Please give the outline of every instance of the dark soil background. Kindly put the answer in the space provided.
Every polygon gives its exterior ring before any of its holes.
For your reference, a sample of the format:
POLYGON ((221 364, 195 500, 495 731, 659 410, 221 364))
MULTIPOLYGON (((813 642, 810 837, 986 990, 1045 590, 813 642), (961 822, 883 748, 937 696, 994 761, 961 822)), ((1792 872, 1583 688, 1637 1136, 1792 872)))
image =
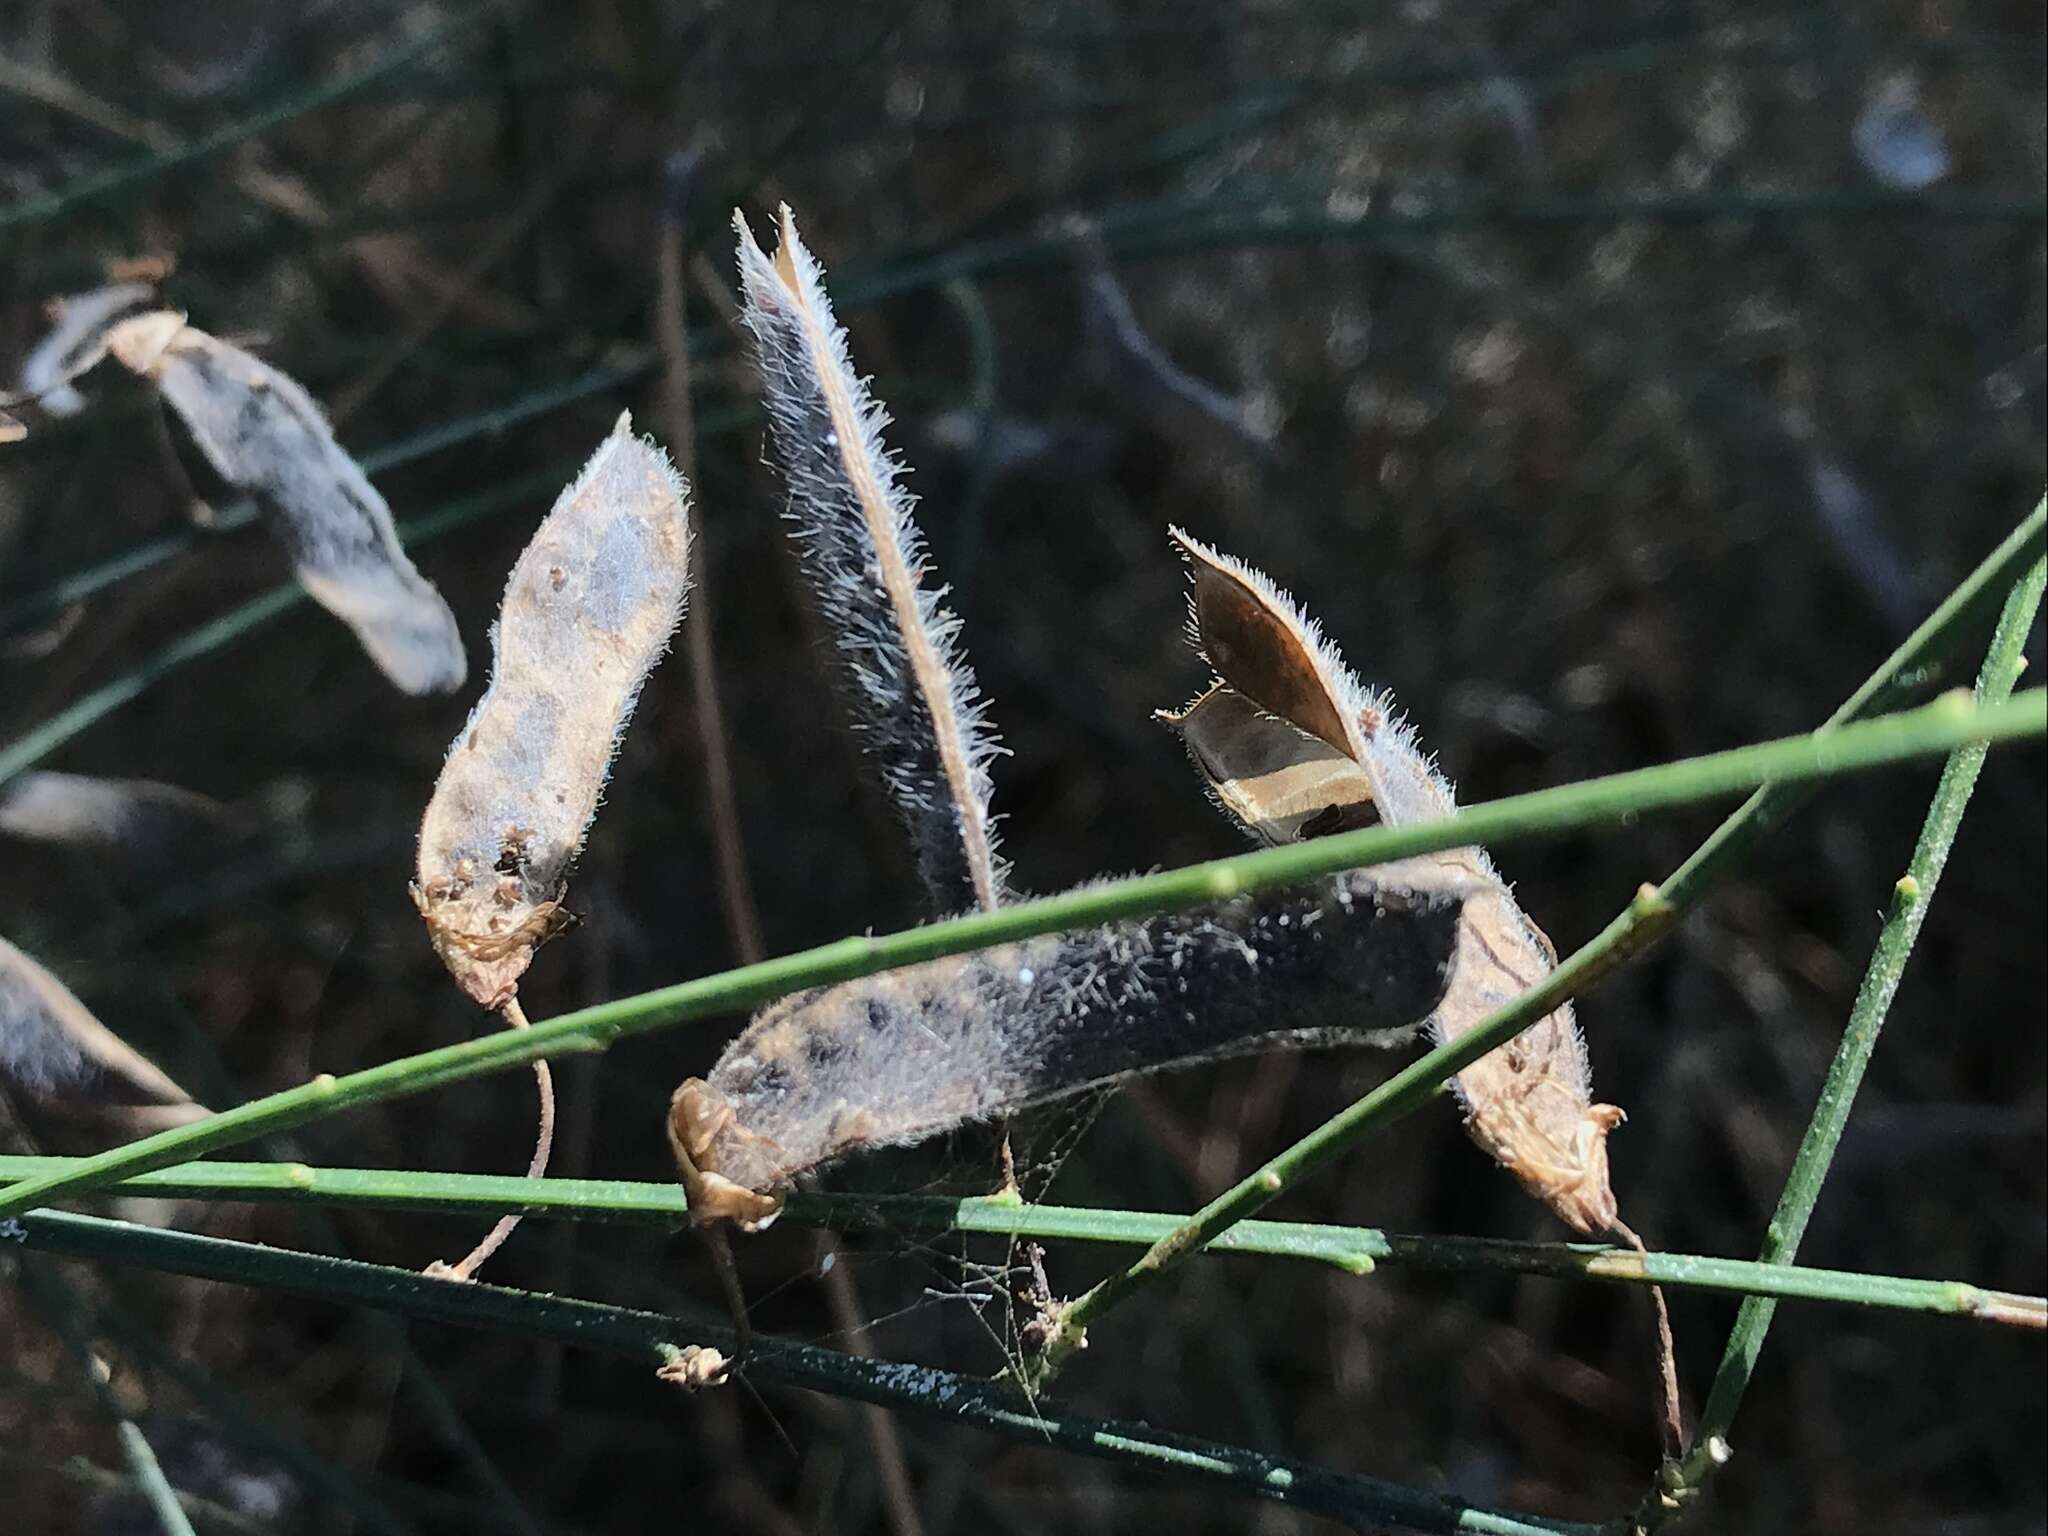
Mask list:
MULTIPOLYGON (((796 208, 923 495, 920 516, 1005 742, 996 799, 1020 885, 1040 890, 1237 849, 1152 711, 1195 691, 1171 522, 1259 565, 1302 597, 1365 676, 1393 688, 1471 801, 1797 732, 1819 722, 2038 499, 2045 471, 2042 17, 2038 4, 943 4, 208 4, 19 0, 0 13, 0 360, 34 344, 44 298, 97 283, 108 260, 170 255, 169 300, 304 380, 358 453, 611 369, 610 385, 379 475, 401 519, 511 485, 504 506, 418 552, 469 638, 473 685, 454 698, 400 697, 331 618, 305 607, 158 681, 43 766, 167 781, 244 807, 257 830, 156 858, 0 841, 0 928, 199 1095, 219 1103, 468 1037, 491 1024, 448 985, 405 893, 418 814, 481 678, 503 577, 552 496, 624 406, 658 431, 651 333, 663 162, 691 151, 702 600, 715 636, 747 862, 771 953, 922 919, 915 871, 828 692, 729 332, 730 209, 796 208), (50 206, 48 195, 294 102, 276 127, 50 206), (454 39, 333 103, 299 99, 456 18, 454 39)), ((890 1530, 866 1417, 834 1401, 741 1387, 688 1400, 633 1367, 489 1334, 412 1328, 418 1372, 368 1320, 281 1296, 39 1262, 155 1342, 102 1345, 174 1480, 264 1531, 358 1529, 259 1429, 325 1459, 422 1533, 514 1529, 508 1497, 540 1532, 890 1530)), ((1645 1490, 1657 1453, 1646 1315, 1635 1293, 1586 1285, 1225 1259, 1193 1264, 1101 1328, 1060 1389, 1080 1407, 1574 1519, 1614 1516, 1645 1490)), ((1630 1111, 1613 1151, 1621 1207, 1655 1248, 1753 1256, 1934 781, 1931 765, 1831 787, 1673 937, 1584 1003, 1600 1094, 1630 1111)), ((1819 1265, 2047 1290, 2043 754, 2031 747, 1991 759, 1801 1256, 1819 1265)), ((2041 1337, 1916 1316, 1782 1307, 1705 1529, 1989 1535, 2048 1522, 2041 1337)), ((582 926, 541 955, 522 994, 534 1018, 729 966, 689 675, 679 649, 648 687, 571 896, 582 926)), ((1188 1210, 1385 1074, 1364 1058, 1271 1059, 1188 1074, 1022 1130, 1033 1191, 1071 1202, 1188 1210)), ((92 410, 0 453, 0 603, 185 523, 143 393, 109 368, 91 379, 92 410)), ((1307 1531, 1319 1522, 1146 1473, 902 1417, 896 1426, 924 1531, 1307 1531)), ((24 620, 0 663, 0 741, 20 734, 286 573, 255 528, 215 537, 91 599, 64 632, 24 620)), ((0 1527, 21 1531, 146 1531, 109 1428, 22 1289, 0 1288, 0 1527)), ((1448 1104, 1376 1139, 1274 1214, 1432 1232, 1556 1239, 1562 1231, 1465 1140, 1448 1104)), ((564 1067, 560 1173, 666 1178, 663 1103, 741 1021, 660 1032, 564 1067)), ((958 1246, 860 1239, 847 1255, 876 1352, 982 1373, 1000 1366, 1005 1308, 958 1246)), ((513 1171, 528 1155, 533 1086, 516 1073, 321 1123, 295 1151, 332 1164, 513 1171)), ((1529 910, 1569 950, 1680 860, 1718 818, 1707 808, 1502 853, 1529 910)), ((530 1222, 492 1265, 492 1279, 638 1305, 716 1304, 701 1248, 685 1236, 530 1222)), ((479 1221, 354 1214, 326 1232, 286 1209, 160 1207, 142 1218, 416 1267, 467 1247, 479 1221)), ((744 1249, 761 1326, 839 1342, 808 1233, 778 1230, 744 1249)), ((981 1137, 844 1169, 843 1185, 985 1187, 989 1146, 981 1137)), ((1685 1380, 1703 1390, 1735 1306, 1696 1292, 1673 1298, 1685 1380)), ((91 1132, 21 1115, 8 1148, 93 1145, 91 1132)), ((1054 1246, 1052 1285, 1073 1295, 1108 1259, 1054 1246)))

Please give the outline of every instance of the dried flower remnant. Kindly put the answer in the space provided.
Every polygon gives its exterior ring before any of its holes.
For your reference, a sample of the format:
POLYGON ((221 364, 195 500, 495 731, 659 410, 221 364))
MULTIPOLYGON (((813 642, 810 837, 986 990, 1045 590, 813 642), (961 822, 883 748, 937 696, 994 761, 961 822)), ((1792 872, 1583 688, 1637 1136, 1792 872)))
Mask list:
MULTIPOLYGON (((688 488, 659 447, 632 434, 630 416, 622 412, 613 431, 561 495, 512 569, 493 633, 492 680, 448 754, 422 823, 413 895, 436 951, 463 992, 516 1027, 526 1027, 516 988, 538 947, 567 923, 561 900, 640 689, 682 617, 688 585, 688 488)), ((529 1177, 544 1173, 552 1140, 553 1090, 547 1062, 534 1061, 542 1117, 529 1177)), ((430 1266, 430 1275, 467 1280, 516 1227, 518 1216, 508 1216, 459 1264, 430 1266)))
POLYGON ((6 941, 0 939, 0 1082, 10 1091, 64 1112, 113 1117, 133 1134, 144 1134, 202 1118, 210 1112, 163 1072, 101 1023, 52 973, 6 941))
POLYGON ((339 445, 318 406, 297 383, 268 363, 189 325, 176 312, 155 311, 122 320, 109 331, 105 344, 117 361, 154 384, 204 458, 225 482, 254 497, 292 558, 298 580, 313 599, 348 624, 378 667, 403 691, 414 695, 452 691, 466 680, 467 663, 455 618, 440 594, 416 569, 400 545, 388 506, 357 465, 339 445))
MULTIPOLYGON (((1176 531, 1173 536, 1189 563, 1193 580, 1191 638, 1221 679, 1195 706, 1165 719, 1179 729, 1218 802, 1254 836, 1272 843, 1379 821, 1395 826, 1443 818, 1456 809, 1452 787, 1435 769, 1388 696, 1366 690, 1312 620, 1262 574, 1176 531), (1332 749, 1356 768, 1357 776, 1322 758, 1318 748, 1332 749), (1273 763, 1314 765, 1275 772, 1273 763)), ((1608 1175, 1606 1136, 1623 1118, 1619 1108, 1592 1102, 1589 1061, 1568 1004, 1460 1072, 1455 1082, 1471 1137, 1568 1225, 1588 1235, 1619 1229, 1608 1175)), ((1426 856, 1447 878, 1468 882, 1450 987, 1430 1024, 1439 1041, 1455 1040, 1550 973, 1557 959, 1547 937, 1526 917, 1482 848, 1472 847, 1426 856)))
POLYGON ((852 370, 844 331, 835 319, 817 266, 784 206, 779 212, 779 248, 772 259, 761 251, 741 215, 735 214, 746 327, 751 337, 778 460, 790 492, 786 511, 806 576, 840 652, 839 679, 860 736, 913 840, 923 878, 939 910, 994 909, 1002 900, 1005 869, 994 848, 988 764, 1000 749, 985 721, 976 682, 958 644, 959 620, 942 606, 943 589, 923 585, 927 557, 897 465, 880 438, 888 417, 852 370))
POLYGON ((84 410, 86 402, 70 382, 93 367, 106 355, 110 330, 118 323, 154 302, 154 287, 144 282, 117 282, 83 293, 52 299, 46 309, 52 326, 22 364, 15 399, 34 402, 51 417, 70 417, 84 410))
POLYGON ((669 1133, 695 1221, 761 1225, 779 1210, 782 1190, 797 1176, 868 1146, 913 1144, 970 1122, 992 1119, 1145 1073, 1275 1049, 1398 1044, 1410 1038, 1443 995, 1468 883, 1421 860, 1289 889, 1254 893, 1199 910, 1010 943, 793 996, 763 1010, 705 1078, 684 1082, 672 1100, 669 1133))

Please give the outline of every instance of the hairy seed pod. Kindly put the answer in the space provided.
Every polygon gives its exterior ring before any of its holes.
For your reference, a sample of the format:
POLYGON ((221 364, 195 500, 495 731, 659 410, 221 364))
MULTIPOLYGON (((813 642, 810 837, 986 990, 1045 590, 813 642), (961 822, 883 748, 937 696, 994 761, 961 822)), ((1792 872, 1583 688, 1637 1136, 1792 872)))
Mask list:
POLYGON ((863 1147, 916 1143, 969 1122, 992 1119, 1143 1073, 1275 1049, 1393 1044, 1408 1039, 1441 998, 1456 940, 1462 884, 1417 861, 1294 888, 1253 893, 1203 909, 1023 940, 791 996, 765 1010, 727 1050, 707 1078, 683 1083, 672 1102, 669 1132, 696 1221, 731 1219, 755 1226, 779 1209, 780 1193, 795 1177, 863 1147))
POLYGON ((688 489, 659 447, 633 434, 625 415, 557 502, 512 570, 492 637, 493 669, 489 686, 451 748, 422 823, 414 896, 435 946, 460 986, 479 1003, 495 1010, 511 997, 536 948, 565 922, 560 901, 639 691, 682 616, 688 582, 688 489))
POLYGON ((787 207, 779 210, 780 247, 771 260, 736 213, 745 323, 752 341, 777 459, 789 488, 786 510, 805 576, 839 649, 839 679, 854 725, 913 841, 922 876, 938 910, 993 909, 1001 901, 1005 869, 994 848, 988 764, 1001 749, 986 724, 976 682, 958 643, 959 620, 942 606, 943 589, 923 585, 928 562, 899 468, 880 438, 888 417, 852 370, 844 332, 834 318, 817 263, 802 244, 787 207))
MULTIPOLYGON (((1178 729, 1218 803, 1261 841, 1283 843, 1377 820, 1394 827, 1444 818, 1455 810, 1455 795, 1386 695, 1365 689, 1311 619, 1264 575, 1176 531, 1172 535, 1188 560, 1193 578, 1191 638, 1222 680, 1186 711, 1163 717, 1178 729)), ((1568 1224, 1587 1235, 1612 1230, 1618 1214, 1609 1181, 1606 1137, 1624 1117, 1618 1107, 1593 1103, 1588 1056, 1568 1004, 1460 1072, 1455 1083, 1473 1140, 1568 1224)), ((1557 962, 1551 943, 1522 910, 1483 849, 1470 847, 1427 856, 1445 878, 1466 883, 1453 975, 1430 1026, 1438 1041, 1456 1039, 1550 974, 1557 962)))
POLYGON ((225 482, 254 497, 293 561, 296 576, 311 598, 349 625, 375 663, 401 690, 414 695, 453 691, 466 680, 467 662, 454 616, 436 588, 419 574, 399 543, 389 508, 352 458, 338 445, 324 416, 305 390, 278 369, 189 325, 176 312, 156 311, 122 320, 107 333, 107 348, 118 361, 154 384, 208 463, 225 482))
POLYGON ((48 970, 7 942, 0 939, 0 1080, 8 1089, 63 1111, 115 1115, 139 1133, 189 1122, 210 1113, 162 1071, 109 1030, 48 970))
POLYGON ((70 417, 84 410, 86 401, 69 382, 94 367, 107 353, 109 333, 116 323, 153 303, 154 289, 145 282, 121 282, 52 300, 47 307, 52 325, 24 361, 18 379, 18 399, 35 401, 46 414, 55 417, 70 417))

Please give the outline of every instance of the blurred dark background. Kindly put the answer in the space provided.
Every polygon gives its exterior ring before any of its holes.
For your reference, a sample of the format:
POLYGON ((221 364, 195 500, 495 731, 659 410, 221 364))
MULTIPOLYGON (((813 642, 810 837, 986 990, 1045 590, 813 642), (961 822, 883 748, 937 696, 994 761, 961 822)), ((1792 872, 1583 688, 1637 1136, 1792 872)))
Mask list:
MULTIPOLYGON (((0 928, 196 1092, 218 1103, 464 1038, 491 1025, 447 984, 405 893, 418 814, 478 684, 504 575, 553 494, 624 406, 659 432, 652 321, 664 164, 688 153, 702 607, 713 625, 746 858, 771 953, 922 918, 913 867, 826 690, 730 330, 730 210, 794 206, 911 465, 925 529, 1007 747, 996 795, 1019 884, 1037 890, 1236 850, 1153 711, 1196 690, 1169 521, 1248 559, 1294 590, 1370 680, 1393 687, 1467 799, 1484 799, 1808 729, 2037 501, 2044 478, 2043 16, 2039 4, 1006 4, 208 4, 19 0, 0 12, 0 358, 9 372, 43 330, 42 300, 103 281, 108 261, 172 256, 167 299, 304 380, 359 454, 602 374, 596 387, 378 475, 401 520, 508 487, 498 508, 417 552, 470 639, 472 688, 440 700, 400 697, 331 618, 305 607, 162 679, 42 766, 167 781, 237 806, 251 830, 161 858, 0 841, 0 928), (440 28, 450 35, 335 101, 311 95, 440 28), (179 149, 267 111, 277 124, 194 156, 179 149)), ((363 1319, 269 1294, 61 1268, 206 1377, 208 1397, 136 1346, 106 1345, 173 1478, 265 1530, 350 1530, 361 1515, 291 1472, 253 1423, 323 1457, 423 1531, 534 1530, 891 1531, 867 1419, 837 1402, 741 1387, 689 1400, 620 1363, 488 1334, 413 1328, 429 1387, 363 1319)), ((1078 1406, 1565 1517, 1617 1515, 1645 1490, 1657 1450, 1642 1298, 1589 1285, 1226 1260, 1195 1263, 1102 1327, 1061 1388, 1078 1406)), ((1613 1147, 1622 1210, 1655 1248, 1753 1256, 1933 784, 1931 764, 1831 787, 1674 936, 1583 1004, 1600 1093, 1631 1112, 1613 1147)), ((2042 753, 1993 755, 1801 1255, 1809 1263, 2046 1290, 2042 753)), ((2028 1532, 2048 1523, 2041 1338, 1921 1317, 1792 1304, 1780 1311, 1706 1526, 1727 1531, 2028 1532)), ((186 524, 139 387, 102 369, 88 411, 0 452, 0 602, 18 605, 0 674, 4 742, 286 574, 260 529, 215 536, 55 617, 29 612, 54 578, 186 524)), ((572 893, 581 928, 542 954, 522 994, 534 1018, 730 965, 688 668, 679 648, 649 685, 572 893)), ((1385 1074, 1367 1057, 1234 1063, 1019 1128, 1032 1192, 1071 1202, 1187 1210, 1385 1074)), ((1322 1530, 1312 1518, 907 1417, 896 1425, 924 1531, 1322 1530)), ((51 1336, 13 1287, 1 1292, 0 1432, 13 1530, 147 1530, 118 1485, 115 1442, 51 1336)), ((1561 1230, 1464 1140, 1448 1104, 1381 1136, 1274 1214, 1436 1232, 1555 1239, 1561 1230)), ((969 1371, 1001 1366, 1000 1247, 857 1239, 846 1255, 875 1351, 969 1371)), ((558 1173, 664 1178, 666 1090, 711 1060, 738 1020, 663 1032, 565 1066, 558 1173)), ((332 1164, 513 1171, 529 1150, 532 1083, 515 1073, 319 1124, 296 1150, 332 1164)), ((1502 853, 1529 911, 1568 949, 1682 859, 1718 818, 1711 808, 1502 853)), ((491 1266, 492 1279, 642 1306, 717 1297, 698 1245, 647 1231, 530 1222, 491 1266)), ((355 1214, 324 1233, 285 1209, 167 1207, 153 1219, 416 1267, 466 1248, 482 1222, 355 1214)), ((743 1251, 762 1326, 840 1344, 809 1233, 778 1229, 743 1251)), ((985 1188, 986 1139, 845 1169, 843 1186, 985 1188)), ((1694 1292, 1673 1298, 1685 1380, 1704 1389, 1734 1304, 1694 1292)), ((1072 1295, 1104 1271, 1105 1253, 1054 1246, 1051 1284, 1072 1295)), ((11 1144, 78 1145, 75 1127, 14 1124, 11 1144)))

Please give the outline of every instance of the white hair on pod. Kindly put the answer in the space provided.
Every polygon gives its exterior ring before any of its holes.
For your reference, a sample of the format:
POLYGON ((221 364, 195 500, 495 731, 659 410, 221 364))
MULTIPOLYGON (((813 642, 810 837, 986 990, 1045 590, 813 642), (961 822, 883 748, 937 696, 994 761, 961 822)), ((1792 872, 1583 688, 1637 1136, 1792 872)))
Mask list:
POLYGON ((943 606, 944 589, 923 584, 929 565, 900 469, 881 439, 888 417, 852 369, 845 333, 834 317, 818 265, 801 242, 787 207, 779 215, 780 246, 772 259, 759 248, 741 216, 735 214, 745 325, 751 337, 776 455, 789 491, 786 510, 805 576, 839 649, 838 679, 860 738, 911 837, 923 878, 938 910, 993 909, 1001 902, 1006 869, 996 853, 988 765, 1001 749, 984 716, 986 707, 958 641, 959 619, 943 606))
POLYGON ((414 894, 437 950, 462 988, 485 1007, 498 1008, 511 995, 538 945, 562 925, 561 898, 642 685, 682 618, 688 585, 688 488, 658 446, 633 434, 626 414, 557 501, 512 569, 492 636, 491 682, 451 747, 422 822, 414 894))
POLYGON ((760 1225, 779 1209, 781 1192, 796 1176, 868 1146, 913 1144, 972 1121, 993 1119, 1139 1075, 1222 1058, 1284 1049, 1394 1045, 1411 1040, 1445 991, 1466 883, 1418 860, 1290 888, 1260 891, 1200 909, 1039 937, 924 963, 786 998, 760 1013, 705 1077, 684 1082, 672 1100, 669 1133, 696 1220, 760 1225))

